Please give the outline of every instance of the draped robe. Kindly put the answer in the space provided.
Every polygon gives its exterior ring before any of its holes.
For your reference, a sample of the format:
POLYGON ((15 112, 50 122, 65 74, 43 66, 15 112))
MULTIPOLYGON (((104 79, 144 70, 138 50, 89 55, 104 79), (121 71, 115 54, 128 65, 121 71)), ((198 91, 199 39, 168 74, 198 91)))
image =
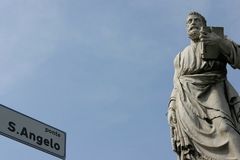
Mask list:
POLYGON ((177 122, 171 127, 172 135, 172 141, 173 149, 177 152, 179 160, 240 160, 240 124, 238 120, 240 105, 240 98, 238 94, 227 79, 227 74, 226 63, 230 64, 234 68, 240 68, 240 47, 233 42, 227 40, 227 47, 223 48, 221 55, 222 57, 218 60, 204 60, 201 58, 200 47, 199 43, 195 43, 188 46, 181 52, 176 57, 174 61, 175 72, 174 77, 174 86, 170 100, 171 101, 175 101, 174 111, 175 110, 177 122))

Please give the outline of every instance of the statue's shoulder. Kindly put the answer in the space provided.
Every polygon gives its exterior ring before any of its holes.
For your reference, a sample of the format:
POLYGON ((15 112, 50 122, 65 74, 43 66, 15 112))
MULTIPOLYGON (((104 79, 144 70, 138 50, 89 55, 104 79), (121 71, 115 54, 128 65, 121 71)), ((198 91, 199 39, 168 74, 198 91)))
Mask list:
POLYGON ((187 52, 190 52, 188 51, 192 48, 191 47, 190 45, 186 46, 181 52, 183 54, 187 52))
POLYGON ((181 59, 183 55, 189 52, 191 46, 189 45, 187 46, 179 52, 176 56, 174 61, 179 60, 181 59))
POLYGON ((185 55, 189 52, 190 48, 190 45, 187 46, 177 54, 174 60, 174 64, 175 68, 179 67, 184 58, 184 54, 185 55))

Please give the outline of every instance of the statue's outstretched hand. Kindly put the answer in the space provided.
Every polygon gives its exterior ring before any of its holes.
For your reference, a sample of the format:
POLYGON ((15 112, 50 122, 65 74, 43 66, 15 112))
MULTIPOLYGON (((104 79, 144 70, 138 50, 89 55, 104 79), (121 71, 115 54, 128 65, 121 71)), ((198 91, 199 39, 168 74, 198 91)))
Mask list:
POLYGON ((169 125, 173 127, 176 123, 177 122, 176 119, 176 114, 174 108, 175 108, 174 104, 175 106, 175 101, 171 101, 169 105, 168 114, 168 121, 169 125))

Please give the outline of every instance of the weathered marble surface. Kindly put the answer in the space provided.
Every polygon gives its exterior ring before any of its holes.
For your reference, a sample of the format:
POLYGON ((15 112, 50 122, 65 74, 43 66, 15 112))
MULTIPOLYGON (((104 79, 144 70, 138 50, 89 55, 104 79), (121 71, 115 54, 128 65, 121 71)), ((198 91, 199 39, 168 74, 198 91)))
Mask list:
POLYGON ((206 19, 196 12, 191 12, 188 16, 186 26, 191 43, 182 51, 178 53, 174 61, 175 72, 174 79, 174 86, 169 103, 168 112, 168 119, 172 136, 171 138, 173 149, 177 154, 179 160, 240 160, 240 96, 227 79, 227 72, 226 65, 229 64, 234 68, 240 68, 240 47, 235 43, 214 33, 205 32, 200 30, 202 26, 206 26, 206 19), (217 45, 221 53, 221 58, 212 60, 206 60, 201 58, 201 47, 200 43, 204 43, 207 45, 217 45))

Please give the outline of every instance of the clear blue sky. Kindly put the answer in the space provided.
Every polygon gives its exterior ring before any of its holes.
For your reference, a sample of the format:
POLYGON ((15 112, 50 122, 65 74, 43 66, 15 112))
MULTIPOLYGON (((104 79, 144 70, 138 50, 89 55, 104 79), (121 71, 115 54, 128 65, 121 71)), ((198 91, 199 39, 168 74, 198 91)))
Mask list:
MULTIPOLYGON (((166 116, 167 106, 172 87, 173 61, 175 55, 189 43, 185 30, 185 18, 189 11, 196 10, 203 14, 208 21, 209 25, 225 27, 225 33, 232 39, 240 43, 240 14, 239 9, 240 1, 236 0, 229 1, 191 0, 60 0, 0 0, 0 99, 0 103, 67 132, 67 160, 175 160, 175 155, 171 150, 168 125, 166 116)), ((8 160, 59 160, 57 158, 4 137, 0 136, 1 159, 8 160)), ((229 69, 229 79, 238 91, 240 91, 240 71, 229 69)))

